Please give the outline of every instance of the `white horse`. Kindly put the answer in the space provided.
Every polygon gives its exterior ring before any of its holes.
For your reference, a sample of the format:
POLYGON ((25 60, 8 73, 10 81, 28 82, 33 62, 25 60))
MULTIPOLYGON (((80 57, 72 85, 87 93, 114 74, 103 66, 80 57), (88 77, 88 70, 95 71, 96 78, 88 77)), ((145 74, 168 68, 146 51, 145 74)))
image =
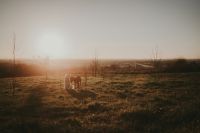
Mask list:
POLYGON ((64 89, 69 89, 73 88, 70 82, 70 75, 66 74, 65 73, 64 82, 64 89))

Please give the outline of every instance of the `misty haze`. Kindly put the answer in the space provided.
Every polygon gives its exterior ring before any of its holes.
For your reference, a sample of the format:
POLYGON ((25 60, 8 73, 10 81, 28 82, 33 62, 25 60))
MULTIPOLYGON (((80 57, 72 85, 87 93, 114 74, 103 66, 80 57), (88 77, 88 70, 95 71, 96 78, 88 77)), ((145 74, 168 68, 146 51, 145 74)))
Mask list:
POLYGON ((200 62, 200 0, 194 0, 74 0, 0 0, 0 132, 3 133, 52 133, 77 133, 81 132, 88 133, 130 133, 200 133, 200 62))

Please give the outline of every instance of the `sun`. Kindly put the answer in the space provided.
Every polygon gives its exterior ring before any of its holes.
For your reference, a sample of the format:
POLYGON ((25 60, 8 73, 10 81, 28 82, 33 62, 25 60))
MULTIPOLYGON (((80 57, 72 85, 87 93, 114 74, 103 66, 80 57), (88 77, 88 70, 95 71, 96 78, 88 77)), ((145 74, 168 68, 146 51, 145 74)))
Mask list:
POLYGON ((47 56, 55 58, 59 58, 64 56, 66 54, 67 50, 66 45, 64 39, 65 38, 62 38, 59 34, 51 33, 47 33, 40 36, 40 37, 38 45, 38 50, 39 54, 43 56, 47 56))

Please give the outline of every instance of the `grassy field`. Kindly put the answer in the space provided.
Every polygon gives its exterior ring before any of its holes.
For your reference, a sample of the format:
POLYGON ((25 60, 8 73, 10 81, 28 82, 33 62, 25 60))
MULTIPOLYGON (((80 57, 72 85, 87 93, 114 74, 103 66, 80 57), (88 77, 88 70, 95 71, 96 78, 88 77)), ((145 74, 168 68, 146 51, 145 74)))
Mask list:
POLYGON ((88 86, 82 86, 82 90, 63 90, 63 81, 60 85, 60 78, 56 76, 52 76, 46 81, 44 77, 25 77, 17 78, 17 87, 15 96, 12 96, 9 87, 10 86, 8 78, 0 79, 0 133, 8 133, 13 132, 17 133, 28 132, 40 132, 44 133, 55 132, 111 132, 160 133, 196 133, 200 132, 200 73, 180 73, 178 74, 163 74, 155 75, 151 74, 119 75, 113 75, 103 79, 100 77, 88 77, 88 86))

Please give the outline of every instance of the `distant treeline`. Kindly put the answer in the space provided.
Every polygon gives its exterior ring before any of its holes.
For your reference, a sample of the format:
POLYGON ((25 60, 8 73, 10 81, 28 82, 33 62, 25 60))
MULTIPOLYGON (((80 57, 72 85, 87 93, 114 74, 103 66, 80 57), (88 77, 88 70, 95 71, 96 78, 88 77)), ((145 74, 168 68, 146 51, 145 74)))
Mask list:
POLYGON ((151 73, 181 73, 196 72, 200 72, 200 60, 190 60, 182 59, 164 60, 159 59, 157 60, 148 60, 144 61, 144 60, 139 61, 135 61, 135 63, 130 61, 129 63, 127 62, 123 64, 123 62, 120 63, 120 62, 106 66, 102 66, 104 75, 105 74, 109 73, 118 74, 138 74, 138 73, 142 74, 151 73))
MULTIPOLYGON (((165 63, 164 63, 162 71, 165 72, 177 72, 175 73, 184 72, 200 72, 200 60, 191 60, 181 59, 177 59, 175 60, 169 61, 165 63)), ((161 61, 161 63, 162 65, 162 63, 161 61)), ((161 67, 163 66, 161 65, 161 67)))
MULTIPOLYGON (((105 63, 107 64, 100 63, 98 64, 97 73, 98 75, 115 74, 121 74, 142 73, 177 73, 196 72, 200 72, 200 60, 191 60, 181 59, 177 59, 175 60, 159 60, 153 61, 149 60, 143 61, 128 61, 124 62, 122 59, 121 63, 119 60, 117 63, 112 61, 105 63), (145 64, 142 66, 138 66, 132 65, 137 63, 141 64, 145 64), (153 66, 151 67, 144 67, 146 66, 153 66)), ((21 62, 16 64, 14 70, 12 63, 8 61, 0 61, 0 78, 11 77, 14 75, 17 77, 30 76, 34 76, 45 75, 47 70, 46 71, 45 64, 42 65, 25 63, 21 62)), ((93 68, 90 64, 90 67, 86 67, 83 65, 79 67, 75 66, 70 66, 70 68, 65 67, 48 70, 48 73, 51 74, 59 73, 64 74, 68 72, 69 73, 80 73, 84 74, 85 73, 93 75, 93 68)), ((89 65, 87 61, 86 66, 89 65)))
POLYGON ((14 69, 13 66, 11 63, 5 62, 1 62, 0 65, 0 78, 7 77, 18 76, 16 77, 30 76, 43 75, 44 73, 44 68, 41 67, 37 65, 31 64, 22 64, 24 63, 16 64, 14 69))

